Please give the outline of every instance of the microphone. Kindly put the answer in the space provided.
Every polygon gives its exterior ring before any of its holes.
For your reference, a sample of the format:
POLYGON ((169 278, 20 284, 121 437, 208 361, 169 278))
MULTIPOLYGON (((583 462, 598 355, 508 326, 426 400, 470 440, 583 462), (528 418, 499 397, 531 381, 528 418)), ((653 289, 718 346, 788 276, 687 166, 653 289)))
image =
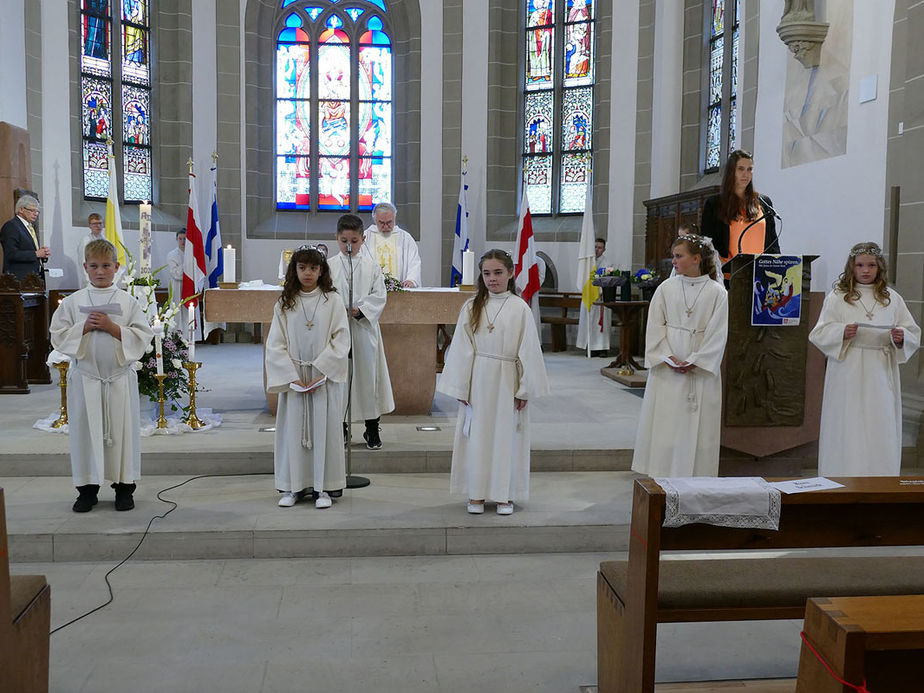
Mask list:
POLYGON ((352 253, 352 243, 348 242, 346 248, 347 246, 347 251, 348 255, 351 255, 352 253))

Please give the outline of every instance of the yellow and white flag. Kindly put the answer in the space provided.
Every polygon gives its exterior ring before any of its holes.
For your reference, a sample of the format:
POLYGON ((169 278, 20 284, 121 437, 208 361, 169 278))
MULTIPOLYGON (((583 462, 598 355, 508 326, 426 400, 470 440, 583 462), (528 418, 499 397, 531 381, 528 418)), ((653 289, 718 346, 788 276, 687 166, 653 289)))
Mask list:
POLYGON ((106 206, 104 231, 106 239, 113 243, 117 252, 117 259, 121 267, 126 267, 126 258, 118 199, 116 176, 116 168, 111 139, 108 144, 108 158, 109 188, 106 206))
POLYGON ((578 263, 576 278, 577 289, 582 292, 582 303, 585 310, 590 312, 593 304, 600 297, 600 288, 592 284, 593 277, 596 271, 595 237, 592 213, 592 186, 588 180, 585 205, 579 246, 578 263))

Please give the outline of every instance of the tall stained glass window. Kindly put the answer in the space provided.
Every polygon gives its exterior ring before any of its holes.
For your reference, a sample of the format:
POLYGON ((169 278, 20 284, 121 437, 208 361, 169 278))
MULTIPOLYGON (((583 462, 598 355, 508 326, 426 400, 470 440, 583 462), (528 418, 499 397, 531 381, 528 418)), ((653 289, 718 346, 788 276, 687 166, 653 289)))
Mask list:
POLYGON ((523 143, 523 171, 528 191, 531 213, 542 214, 583 212, 592 159, 592 144, 594 69, 595 0, 525 0, 525 51, 523 143))
POLYGON ((729 153, 736 148, 737 82, 739 34, 740 0, 710 0, 709 7, 708 74, 708 85, 705 128, 706 132, 704 169, 706 173, 717 171, 729 153))
POLYGON ((81 127, 83 143, 84 197, 91 199, 106 199, 109 188, 107 142, 112 137, 116 156, 121 152, 123 200, 128 202, 152 199, 151 132, 150 114, 151 92, 149 0, 81 0, 80 26, 81 46, 80 62, 81 74, 81 127), (119 102, 113 103, 114 84, 118 85, 119 102))
POLYGON ((392 48, 384 0, 280 0, 280 16, 277 28, 276 57, 276 205, 278 209, 348 211, 370 210, 376 203, 392 199, 392 48))

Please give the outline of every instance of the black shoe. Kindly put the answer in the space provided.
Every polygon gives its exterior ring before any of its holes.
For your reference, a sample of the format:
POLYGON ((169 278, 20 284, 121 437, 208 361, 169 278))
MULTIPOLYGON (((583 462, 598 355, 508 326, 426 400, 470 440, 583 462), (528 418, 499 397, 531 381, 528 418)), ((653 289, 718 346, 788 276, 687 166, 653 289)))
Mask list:
POLYGON ((136 484, 115 483, 111 485, 115 490, 115 509, 118 511, 127 511, 132 510, 135 506, 133 499, 133 493, 136 488, 136 484))
POLYGON ((382 442, 380 436, 379 428, 377 425, 373 427, 367 427, 363 435, 363 437, 366 443, 366 447, 371 450, 382 449, 382 442))
POLYGON ((84 485, 77 488, 79 495, 72 507, 73 511, 79 513, 89 512, 98 501, 98 497, 99 485, 84 485))

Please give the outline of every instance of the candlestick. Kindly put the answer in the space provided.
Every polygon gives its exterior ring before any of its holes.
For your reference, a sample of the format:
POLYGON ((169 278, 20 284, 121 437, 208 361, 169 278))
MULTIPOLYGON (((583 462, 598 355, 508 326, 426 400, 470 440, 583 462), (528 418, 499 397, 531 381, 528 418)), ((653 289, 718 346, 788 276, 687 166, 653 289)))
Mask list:
POLYGON ((223 261, 224 265, 223 274, 223 280, 230 283, 236 281, 236 251, 229 243, 224 250, 224 254, 223 261))
POLYGON ((473 252, 469 250, 464 250, 462 256, 462 285, 469 286, 474 285, 474 256, 473 252))
POLYGON ((67 400, 66 397, 67 385, 66 378, 69 367, 69 362, 65 361, 54 363, 54 367, 59 371, 59 385, 61 392, 60 414, 58 419, 50 425, 56 429, 68 424, 67 400))
POLYGON ((140 276, 149 276, 151 272, 151 218, 152 206, 146 201, 139 205, 139 220, 140 240, 139 267, 138 271, 140 276))
POLYGON ((184 362, 183 367, 189 372, 189 381, 190 403, 188 414, 183 423, 195 430, 202 428, 205 424, 196 416, 196 402, 195 398, 196 386, 195 373, 202 363, 190 362, 184 362))
POLYGON ((162 373, 160 373, 155 376, 158 381, 158 396, 159 414, 157 422, 157 429, 166 429, 168 425, 167 421, 164 415, 164 406, 165 402, 164 391, 164 381, 167 376, 162 373))

